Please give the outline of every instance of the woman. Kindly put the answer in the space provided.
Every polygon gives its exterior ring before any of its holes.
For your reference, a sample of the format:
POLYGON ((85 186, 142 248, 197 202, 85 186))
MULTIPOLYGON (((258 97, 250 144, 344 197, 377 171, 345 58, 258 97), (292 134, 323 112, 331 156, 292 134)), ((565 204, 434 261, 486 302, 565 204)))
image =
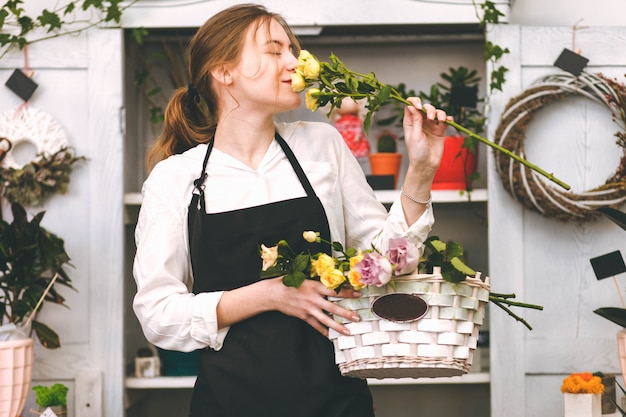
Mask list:
MULTIPOLYGON (((421 246, 434 221, 430 204, 430 186, 442 155, 445 113, 428 105, 424 116, 418 98, 405 111, 405 134, 410 162, 402 195, 388 213, 378 201, 338 131, 329 124, 312 122, 276 123, 273 116, 299 107, 301 99, 291 88, 291 77, 297 65, 298 42, 282 18, 257 5, 238 5, 218 13, 199 29, 189 45, 190 86, 176 90, 166 110, 164 130, 148 156, 149 166, 156 162, 143 188, 143 201, 136 230, 137 251, 133 270, 138 289, 133 305, 148 341, 162 348, 183 351, 201 350, 201 362, 188 416, 356 417, 373 416, 372 399, 365 381, 341 376, 334 362, 333 346, 327 338, 329 328, 349 335, 347 328, 331 319, 329 312, 357 322, 359 316, 326 300, 335 293, 313 279, 296 288, 283 286, 280 278, 258 279, 261 270, 260 245, 272 246, 285 238, 296 251, 330 249, 305 242, 301 232, 316 229, 326 240, 338 240, 351 247, 383 247, 390 237, 406 236, 421 246)), ((358 298, 359 292, 343 289, 339 297, 358 298)))

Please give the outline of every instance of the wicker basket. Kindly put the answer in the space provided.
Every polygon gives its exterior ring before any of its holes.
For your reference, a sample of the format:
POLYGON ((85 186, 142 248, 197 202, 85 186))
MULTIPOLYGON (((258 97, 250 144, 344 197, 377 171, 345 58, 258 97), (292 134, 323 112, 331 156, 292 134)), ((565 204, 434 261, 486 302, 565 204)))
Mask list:
POLYGON ((381 288, 370 286, 362 290, 363 296, 358 299, 334 299, 333 301, 344 307, 358 312, 362 320, 356 323, 350 322, 341 317, 335 316, 336 320, 344 323, 352 331, 349 337, 331 330, 329 337, 334 343, 336 361, 342 374, 349 377, 382 379, 391 378, 446 377, 463 375, 469 371, 477 344, 478 330, 484 319, 484 308, 489 299, 489 279, 482 281, 479 274, 474 278, 468 277, 462 283, 454 284, 444 280, 438 270, 433 274, 415 274, 394 278, 395 288, 388 285, 381 288), (380 295, 398 293, 419 295, 428 305, 428 310, 422 318, 411 322, 396 322, 380 318, 372 312, 371 305, 380 295))

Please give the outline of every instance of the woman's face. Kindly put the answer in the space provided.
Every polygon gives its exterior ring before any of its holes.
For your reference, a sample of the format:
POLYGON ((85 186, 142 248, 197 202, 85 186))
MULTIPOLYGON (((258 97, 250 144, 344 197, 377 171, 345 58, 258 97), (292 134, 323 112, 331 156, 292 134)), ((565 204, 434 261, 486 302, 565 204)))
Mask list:
POLYGON ((269 24, 263 24, 259 26, 254 25, 249 28, 240 60, 234 69, 234 80, 231 91, 235 98, 242 107, 254 106, 248 110, 267 111, 273 114, 295 109, 300 106, 301 99, 299 94, 293 92, 291 85, 291 77, 297 65, 297 59, 293 53, 294 47, 284 29, 276 20, 272 19, 269 24))

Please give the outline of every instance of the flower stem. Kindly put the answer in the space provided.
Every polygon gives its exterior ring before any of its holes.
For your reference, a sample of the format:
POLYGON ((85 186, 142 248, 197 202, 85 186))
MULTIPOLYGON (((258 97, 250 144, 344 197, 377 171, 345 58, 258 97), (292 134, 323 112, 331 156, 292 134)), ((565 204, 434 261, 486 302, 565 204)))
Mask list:
POLYGON ((512 301, 508 299, 514 297, 514 294, 512 297, 508 296, 503 297, 490 293, 489 299, 492 301, 504 304, 511 306, 516 306, 524 308, 529 308, 539 310, 543 310, 543 306, 532 304, 525 303, 521 302, 512 301))
MULTIPOLYGON (((570 186, 539 167, 507 149, 475 133, 453 121, 449 120, 446 120, 446 124, 487 145, 498 151, 503 153, 533 170, 567 190, 571 188, 570 186)), ((402 97, 397 91, 393 90, 390 97, 407 105, 412 105, 412 103, 402 97)), ((426 113, 425 109, 421 110, 426 113)))
POLYGON ((490 297, 490 301, 491 301, 496 305, 505 311, 512 317, 516 320, 520 322, 526 327, 530 330, 532 330, 532 328, 528 322, 524 319, 515 314, 514 312, 500 302, 495 300, 490 297))

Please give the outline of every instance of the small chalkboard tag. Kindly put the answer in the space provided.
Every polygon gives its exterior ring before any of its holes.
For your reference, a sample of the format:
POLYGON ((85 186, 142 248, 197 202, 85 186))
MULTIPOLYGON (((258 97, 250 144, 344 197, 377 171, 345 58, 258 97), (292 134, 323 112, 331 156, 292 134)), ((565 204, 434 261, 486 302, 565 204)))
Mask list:
POLYGON ((16 68, 12 74, 6 82, 5 85, 21 98, 25 101, 29 100, 36 89, 38 85, 29 77, 20 70, 16 68))
POLYGON ((613 252, 590 259, 591 264, 597 279, 600 280, 617 275, 626 271, 626 266, 620 251, 618 250, 613 252))
POLYGON ((566 48, 565 47, 553 65, 559 68, 570 73, 575 76, 579 76, 586 65, 590 60, 577 53, 566 48))
POLYGON ((371 308, 374 314, 380 318, 390 321, 403 323, 417 320, 423 317, 426 313, 428 309, 428 304, 421 297, 411 294, 396 293, 392 294, 387 294, 376 298, 373 302, 371 308))

